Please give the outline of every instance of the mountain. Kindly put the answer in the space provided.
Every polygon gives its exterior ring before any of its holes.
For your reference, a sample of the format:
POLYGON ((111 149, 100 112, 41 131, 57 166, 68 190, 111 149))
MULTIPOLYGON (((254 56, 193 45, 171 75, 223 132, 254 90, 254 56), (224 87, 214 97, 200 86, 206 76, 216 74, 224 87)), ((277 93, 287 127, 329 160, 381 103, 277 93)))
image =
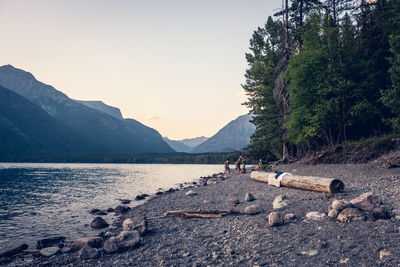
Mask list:
POLYGON ((66 154, 74 152, 78 152, 93 148, 88 140, 84 140, 79 134, 53 117, 36 105, 19 95, 1 86, 0 87, 0 159, 7 159, 20 155, 48 153, 61 153, 66 154))
POLYGON ((193 148, 199 145, 209 139, 208 137, 202 136, 200 137, 199 137, 187 139, 180 140, 181 143, 185 144, 185 145, 190 147, 193 148))
POLYGON ((223 152, 241 151, 245 147, 250 144, 250 136, 255 132, 255 127, 250 121, 252 116, 248 114, 240 116, 226 125, 213 136, 193 149, 193 153, 223 152))
POLYGON ((53 117, 95 144, 98 150, 104 153, 166 153, 175 152, 163 140, 160 134, 155 130, 142 124, 136 120, 130 119, 118 119, 104 112, 89 107, 71 99, 67 96, 53 87, 37 81, 32 74, 16 68, 10 65, 0 66, 0 85, 18 94, 32 102, 44 110, 53 117))
POLYGON ((207 137, 201 136, 203 137, 190 138, 192 139, 174 140, 168 139, 167 137, 163 137, 164 141, 168 143, 167 144, 177 152, 180 152, 191 153, 194 147, 195 147, 202 143, 208 139, 207 137))
POLYGON ((112 106, 107 105, 101 101, 92 101, 74 100, 86 106, 96 110, 101 111, 115 118, 122 120, 123 118, 120 109, 112 106))

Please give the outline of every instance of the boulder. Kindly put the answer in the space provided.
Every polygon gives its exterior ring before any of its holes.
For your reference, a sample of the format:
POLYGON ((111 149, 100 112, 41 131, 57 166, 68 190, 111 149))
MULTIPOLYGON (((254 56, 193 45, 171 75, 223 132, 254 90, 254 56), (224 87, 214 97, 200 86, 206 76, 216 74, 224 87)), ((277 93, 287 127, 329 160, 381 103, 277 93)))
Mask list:
POLYGON ((233 205, 238 205, 240 203, 239 198, 235 197, 231 197, 233 198, 229 198, 228 202, 233 205))
POLYGON ((36 247, 37 249, 41 249, 47 247, 51 247, 53 246, 62 244, 65 240, 66 237, 62 236, 55 236, 53 237, 47 238, 37 241, 37 245, 36 247))
POLYGON ((45 247, 47 248, 42 248, 40 251, 40 253, 41 255, 46 257, 50 257, 60 252, 60 248, 58 247, 45 247))
POLYGON ((138 246, 140 242, 140 235, 138 231, 122 231, 117 237, 118 242, 119 240, 119 247, 124 250, 134 248, 138 246))
POLYGON ((127 206, 121 205, 120 205, 118 206, 114 209, 115 214, 116 213, 124 213, 128 212, 131 208, 127 206))
POLYGON ((116 237, 112 237, 110 238, 104 242, 103 248, 106 253, 114 253, 119 251, 120 250, 119 243, 118 239, 116 237))
POLYGON ((339 200, 335 199, 332 203, 332 209, 339 211, 339 212, 348 207, 352 204, 351 203, 345 200, 339 200))
POLYGON ((114 209, 110 207, 111 208, 109 208, 105 211, 109 212, 107 213, 114 212, 114 209))
POLYGON ((268 224, 270 227, 279 226, 284 224, 284 219, 281 213, 279 212, 271 212, 268 217, 268 224))
POLYGON ((359 209, 357 208, 347 208, 342 211, 339 214, 337 218, 338 221, 343 222, 360 221, 365 219, 365 213, 359 209))
POLYGON ((285 202, 286 196, 280 195, 274 199, 273 204, 273 208, 276 209, 281 209, 285 208, 288 204, 286 200, 285 202))
POLYGON ((138 215, 124 220, 122 225, 123 231, 138 231, 140 235, 144 235, 146 233, 148 226, 148 222, 146 218, 138 215))
POLYGON ((364 193, 359 196, 358 197, 351 200, 350 202, 352 205, 352 206, 361 210, 366 211, 372 212, 374 209, 379 207, 381 203, 381 201, 377 195, 372 193, 373 192, 367 192, 369 193, 364 193))
POLYGON ((198 194, 194 191, 192 190, 188 190, 190 191, 187 191, 185 195, 188 196, 193 196, 198 194))
POLYGON ((262 212, 262 208, 260 206, 256 205, 251 205, 247 207, 244 210, 245 213, 248 214, 253 215, 258 214, 262 212))
POLYGON ((330 211, 329 209, 328 216, 329 218, 336 219, 339 213, 340 212, 336 209, 331 209, 330 211))
POLYGON ((255 199, 255 198, 252 193, 247 193, 245 196, 245 200, 249 202, 256 200, 255 199))
POLYGON ((96 248, 88 247, 83 247, 78 253, 78 259, 82 260, 86 260, 98 258, 99 257, 99 253, 97 249, 96 248))
POLYGON ((101 247, 101 244, 103 240, 100 236, 96 236, 92 237, 85 237, 77 239, 73 241, 71 249, 75 251, 79 250, 85 247, 90 247, 97 248, 101 247))
POLYGON ((379 208, 375 208, 372 212, 373 217, 375 220, 384 219, 382 220, 390 219, 390 214, 385 207, 377 207, 379 208))
POLYGON ((324 213, 319 212, 315 211, 314 212, 310 212, 306 214, 306 218, 312 220, 321 221, 319 220, 324 220, 326 218, 326 214, 324 213))
POLYGON ((0 258, 8 258, 13 256, 19 253, 20 253, 25 250, 28 249, 28 245, 26 244, 24 244, 17 247, 3 251, 0 252, 0 258))
POLYGON ((104 219, 100 217, 96 217, 91 223, 90 226, 91 228, 95 228, 95 229, 108 227, 109 225, 104 219))

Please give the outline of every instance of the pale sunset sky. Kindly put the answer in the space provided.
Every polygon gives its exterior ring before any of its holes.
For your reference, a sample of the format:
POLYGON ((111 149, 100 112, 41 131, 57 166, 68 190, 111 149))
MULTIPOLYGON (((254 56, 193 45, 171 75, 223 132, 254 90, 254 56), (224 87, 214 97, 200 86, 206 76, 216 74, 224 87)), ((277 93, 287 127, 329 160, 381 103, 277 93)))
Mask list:
POLYGON ((259 26, 264 25, 266 19, 281 7, 281 0, 6 0, 0 0, 0 65, 10 64, 31 73, 40 81, 53 86, 73 99, 86 100, 98 100, 119 108, 125 118, 133 118, 157 130, 164 136, 174 139, 190 138, 200 136, 211 136, 231 120, 248 112, 242 104, 246 99, 240 85, 246 81, 244 75, 247 64, 245 58, 252 32, 259 26))

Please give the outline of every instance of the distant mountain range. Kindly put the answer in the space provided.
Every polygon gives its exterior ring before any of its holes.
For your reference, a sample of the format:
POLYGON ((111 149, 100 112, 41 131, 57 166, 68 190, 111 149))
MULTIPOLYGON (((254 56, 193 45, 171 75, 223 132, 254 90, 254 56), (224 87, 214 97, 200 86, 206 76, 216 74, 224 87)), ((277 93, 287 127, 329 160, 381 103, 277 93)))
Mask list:
POLYGON ((16 68, 10 65, 0 66, 0 85, 2 85, 2 125, 2 134, 9 136, 0 140, 0 151, 18 151, 23 147, 27 148, 25 153, 40 151, 49 153, 57 151, 83 151, 87 153, 162 153, 175 152, 162 138, 157 131, 132 119, 123 119, 119 109, 108 106, 98 101, 75 101, 53 87, 37 81, 32 74, 16 68), (16 114, 12 115, 8 110, 13 110, 16 114), (12 95, 9 91, 15 92, 12 95))
POLYGON ((226 125, 213 136, 209 138, 205 137, 200 137, 191 139, 177 140, 171 140, 166 137, 162 137, 176 152, 196 153, 214 153, 229 152, 240 151, 250 144, 250 138, 255 130, 255 126, 250 121, 252 116, 247 114, 240 116, 226 125))
POLYGON ((225 126, 214 135, 204 142, 195 147, 192 151, 192 153, 206 153, 223 152, 227 152, 240 151, 250 144, 250 136, 255 132, 255 127, 250 121, 252 116, 248 114, 247 115, 243 115, 232 121, 225 126))
POLYGON ((180 152, 191 153, 194 148, 208 139, 207 137, 201 136, 203 137, 198 137, 194 138, 179 140, 171 140, 166 137, 163 137, 164 141, 166 141, 170 146, 172 148, 177 152, 180 152))

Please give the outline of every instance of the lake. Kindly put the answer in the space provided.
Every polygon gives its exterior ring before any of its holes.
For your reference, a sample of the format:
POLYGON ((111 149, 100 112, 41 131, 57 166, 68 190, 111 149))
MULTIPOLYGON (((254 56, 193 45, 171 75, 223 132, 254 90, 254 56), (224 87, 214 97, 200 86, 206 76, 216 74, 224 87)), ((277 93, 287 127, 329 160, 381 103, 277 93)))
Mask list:
MULTIPOLYGON (((105 209, 120 205, 119 199, 132 199, 131 207, 144 202, 134 200, 136 195, 144 193, 153 194, 162 188, 166 190, 172 187, 177 187, 179 183, 197 181, 199 177, 223 171, 223 165, 145 164, 66 164, 34 163, 0 163, 0 250, 22 244, 27 243, 31 249, 36 247, 36 241, 43 238, 58 235, 66 236, 68 240, 95 233, 89 226, 94 217, 88 213, 92 208, 105 209)), ((110 223, 115 215, 111 213, 103 217, 110 223)))

